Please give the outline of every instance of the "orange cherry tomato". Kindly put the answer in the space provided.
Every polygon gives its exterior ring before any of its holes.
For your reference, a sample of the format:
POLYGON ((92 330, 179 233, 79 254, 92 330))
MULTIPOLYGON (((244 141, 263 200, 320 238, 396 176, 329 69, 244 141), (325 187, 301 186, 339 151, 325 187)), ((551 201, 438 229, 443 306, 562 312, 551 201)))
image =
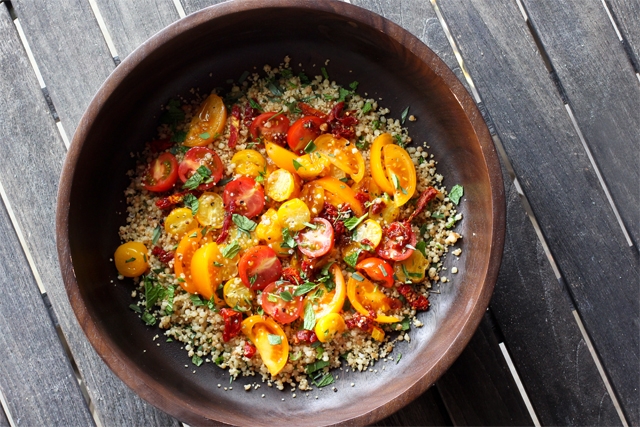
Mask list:
POLYGON ((177 248, 174 259, 174 271, 177 278, 185 280, 178 283, 184 290, 190 293, 197 293, 197 288, 193 283, 191 271, 191 263, 194 254, 199 247, 202 239, 202 229, 198 228, 183 236, 177 248))
POLYGON ((266 112, 254 118, 252 123, 250 126, 249 131, 254 140, 258 140, 258 138, 263 138, 267 141, 272 142, 284 142, 290 123, 288 118, 282 113, 270 112, 266 112))
POLYGON ((161 154, 149 164, 147 171, 143 179, 143 184, 146 190, 153 192, 163 192, 168 190, 173 186, 177 179, 178 175, 178 164, 174 155, 168 152, 166 152, 161 154))
POLYGON ((271 283, 279 279, 282 271, 282 265, 275 252, 272 248, 262 245, 258 245, 247 250, 242 256, 238 265, 239 276, 245 285, 253 290, 261 290, 271 283))
POLYGON ((316 321, 331 313, 338 313, 341 311, 345 301, 346 295, 346 289, 344 277, 338 264, 333 264, 330 269, 330 272, 335 284, 335 288, 329 292, 325 285, 321 284, 319 287, 323 292, 319 299, 314 296, 315 292, 310 292, 305 298, 305 304, 310 303, 315 313, 316 321))
POLYGON ((352 306, 355 310, 364 315, 369 316, 375 315, 374 320, 379 323, 393 323, 401 321, 398 317, 387 314, 393 309, 401 308, 402 304, 400 301, 386 296, 379 288, 366 278, 362 277, 358 273, 354 273, 350 278, 347 285, 347 295, 352 306))
POLYGON ((129 277, 137 277, 143 274, 148 268, 147 253, 147 249, 143 243, 139 242, 128 242, 119 246, 116 250, 114 256, 114 260, 117 270, 122 276, 129 277))
POLYGON ((296 240, 298 244, 298 249, 305 255, 312 258, 318 258, 328 253, 334 247, 334 231, 330 222, 326 219, 317 217, 310 222, 311 226, 298 233, 296 240))
POLYGON ((380 188, 380 189, 389 194, 394 194, 394 188, 391 183, 387 178, 384 166, 382 160, 382 150, 385 145, 393 144, 393 137, 388 133, 384 133, 375 138, 370 150, 370 157, 371 173, 375 182, 380 188))
POLYGON ((243 321, 241 329, 244 334, 255 346, 262 359, 272 376, 276 375, 283 369, 287 362, 289 353, 289 346, 287 338, 281 327, 271 318, 267 316, 254 315, 249 317, 243 321))
POLYGON ((223 280, 222 270, 224 265, 222 255, 219 247, 216 243, 212 242, 204 245, 195 251, 191 259, 191 279, 196 292, 209 300, 214 296, 216 303, 222 303, 216 294, 216 290, 223 280))
POLYGON ((394 189, 394 203, 398 208, 408 202, 415 193, 416 189, 416 172, 413 162, 408 153, 405 149, 395 144, 389 144, 384 146, 382 150, 384 158, 384 162, 386 173, 394 189))
POLYGON ((287 324, 292 322, 299 318, 303 308, 303 296, 293 296, 297 286, 287 282, 274 282, 265 287, 261 295, 261 305, 265 313, 271 316, 277 321, 282 324, 287 324))
POLYGON ((205 146, 212 142, 222 134, 226 121, 227 115, 223 100, 217 94, 211 94, 202 104, 197 112, 191 121, 188 132, 183 145, 190 147, 205 146))
POLYGON ((299 198, 308 206, 312 218, 318 215, 322 210, 324 205, 325 193, 324 189, 320 186, 314 183, 315 182, 311 182, 303 185, 299 198))
POLYGON ((249 218, 253 218, 261 212, 265 204, 263 187, 252 178, 244 176, 234 180, 228 183, 225 187, 223 194, 224 205, 228 208, 233 200, 235 206, 234 213, 241 214, 249 218))
POLYGON ((344 203, 348 203, 354 213, 359 217, 364 214, 364 206, 356 199, 356 195, 353 190, 344 183, 337 179, 332 177, 325 177, 312 182, 322 187, 327 191, 332 193, 344 203))
POLYGON ((206 167, 212 175, 196 188, 203 191, 213 187, 222 177, 224 168, 221 159, 214 151, 204 147, 194 147, 187 151, 183 160, 180 164, 178 170, 178 174, 182 182, 185 182, 202 166, 206 167))
POLYGON ((314 330, 319 341, 324 343, 331 341, 337 334, 346 330, 347 328, 346 324, 342 316, 338 313, 330 313, 317 321, 314 330))
POLYGON ((292 173, 297 173, 294 163, 298 157, 298 155, 276 144, 266 141, 265 146, 266 152, 268 156, 275 164, 279 168, 287 170, 292 173))
POLYGON ((318 151, 327 156, 332 164, 351 176, 354 181, 359 182, 364 177, 365 167, 364 159, 360 151, 356 148, 355 144, 344 138, 336 137, 330 134, 321 134, 314 141, 318 151))
POLYGON ((287 142, 292 151, 299 154, 302 154, 304 149, 310 141, 315 140, 322 132, 319 127, 326 122, 317 116, 306 116, 299 119, 291 125, 287 133, 287 142))
POLYGON ((360 271, 364 271, 370 279, 377 281, 384 282, 384 286, 388 288, 392 287, 394 283, 393 273, 394 274, 392 267, 385 261, 379 258, 375 258, 367 258, 357 263, 356 269, 360 271))

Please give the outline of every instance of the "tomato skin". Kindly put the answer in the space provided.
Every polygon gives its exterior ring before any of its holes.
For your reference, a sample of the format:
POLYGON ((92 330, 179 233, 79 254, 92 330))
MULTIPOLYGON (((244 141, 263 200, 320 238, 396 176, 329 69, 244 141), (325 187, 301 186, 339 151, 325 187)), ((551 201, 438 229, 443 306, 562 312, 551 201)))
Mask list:
POLYGON ((334 231, 330 222, 323 218, 316 217, 311 222, 316 228, 314 229, 308 228, 298 234, 296 239, 297 241, 299 250, 305 255, 312 258, 318 258, 328 253, 334 247, 334 231))
POLYGON ((238 265, 239 275, 240 278, 246 286, 253 290, 261 290, 271 283, 279 279, 282 272, 282 266, 274 250, 267 246, 262 245, 258 245, 247 250, 242 256, 238 265))
POLYGON ((254 118, 249 130, 249 131, 254 140, 262 137, 268 141, 282 143, 286 140, 286 135, 290 125, 289 119, 283 114, 272 112, 266 112, 254 118))
POLYGON ((254 356, 257 350, 255 346, 248 342, 244 344, 243 351, 243 356, 250 359, 254 356))
POLYGON ((226 207, 233 201, 235 206, 234 213, 242 214, 249 218, 253 218, 263 210, 265 202, 264 197, 264 190, 262 186, 256 182, 253 178, 244 176, 234 180, 227 184, 223 193, 223 200, 226 207))
POLYGON ((288 359, 289 351, 289 344, 286 335, 280 326, 271 318, 267 316, 254 315, 245 319, 242 323, 241 330, 255 346, 263 361, 272 376, 277 375, 284 367, 288 359), (281 342, 280 344, 272 344, 269 340, 269 335, 279 335, 281 342))
POLYGON ((133 242, 128 242, 121 245, 117 248, 114 255, 114 259, 117 270, 122 276, 129 277, 137 277, 143 274, 148 268, 147 255, 148 251, 144 244, 135 241, 133 242))
POLYGON ((399 308, 403 305, 399 300, 392 298, 386 296, 380 289, 367 279, 361 277, 359 281, 352 275, 347 284, 347 296, 353 308, 360 314, 370 317, 375 321, 379 323, 394 323, 402 320, 393 315, 386 314, 391 310, 399 308))
POLYGON ((180 164, 178 170, 179 179, 184 183, 191 177, 200 166, 206 166, 211 172, 211 182, 200 184, 196 189, 203 191, 213 187, 222 177, 224 168, 221 160, 215 152, 205 147, 194 147, 187 151, 183 160, 180 164))
POLYGON ((414 250, 407 247, 407 245, 415 247, 417 239, 411 228, 410 224, 396 221, 385 227, 383 231, 383 237, 381 243, 376 249, 376 254, 382 258, 388 260, 401 261, 410 257, 414 250))
POLYGON ((242 322, 242 314, 238 312, 228 308, 222 308, 219 313, 223 316, 224 322, 223 341, 227 342, 236 336, 241 332, 242 322))
POLYGON ((223 100, 215 93, 208 96, 195 113, 192 119, 183 145, 190 147, 201 146, 205 146, 209 144, 219 137, 223 130, 226 123, 227 114, 223 100))
POLYGON ((305 298, 305 303, 311 304, 315 313, 316 321, 331 313, 338 313, 342 311, 346 296, 346 284, 339 265, 337 264, 333 264, 330 270, 335 283, 335 288, 331 291, 327 291, 327 290, 323 283, 320 287, 324 292, 322 297, 318 300, 314 301, 312 296, 308 294, 305 298))
POLYGON ((147 171, 143 179, 143 184, 145 189, 152 192, 163 192, 169 190, 176 182, 178 175, 178 162, 174 155, 168 152, 166 152, 161 154, 149 164, 147 171))
POLYGON ((288 292, 291 297, 297 287, 289 282, 273 282, 264 288, 261 298, 261 305, 265 313, 269 314, 278 322, 282 324, 287 324, 292 322, 299 318, 303 309, 303 296, 293 297, 290 301, 286 301, 285 298, 280 296, 283 292, 288 292))
POLYGON ((304 149, 310 141, 318 137, 322 133, 320 126, 326 122, 317 116, 306 116, 299 119, 291 125, 287 133, 287 142, 291 150, 299 154, 302 154, 304 149))
POLYGON ((364 271, 370 279, 383 282, 383 286, 389 288, 393 286, 394 282, 393 275, 394 273, 392 267, 385 261, 379 258, 375 258, 367 258, 357 263, 356 268, 357 270, 364 271))

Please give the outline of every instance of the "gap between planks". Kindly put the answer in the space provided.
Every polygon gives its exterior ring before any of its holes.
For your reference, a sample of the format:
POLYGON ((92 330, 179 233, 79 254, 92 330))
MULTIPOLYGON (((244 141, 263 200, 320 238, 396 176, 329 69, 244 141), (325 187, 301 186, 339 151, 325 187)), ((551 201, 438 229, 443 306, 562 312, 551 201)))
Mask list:
MULTIPOLYGON (((530 205, 516 177, 512 166, 500 139, 497 134, 492 134, 496 148, 505 166, 513 181, 525 210, 562 289, 567 298, 572 310, 572 313, 601 377, 623 426, 627 427, 628 423, 625 417, 617 397, 588 334, 584 327, 574 301, 566 285, 553 256, 551 253, 530 205)), ((436 0, 429 0, 433 7, 466 79, 471 88, 472 94, 481 111, 485 111, 482 101, 468 72, 456 43, 440 10, 436 0)), ((567 103, 563 102, 574 127, 581 140, 625 236, 629 245, 633 246, 622 221, 597 168, 580 130, 567 103)), ((529 401, 518 375, 505 346, 503 353, 524 400, 531 413, 532 419, 536 422, 537 418, 529 401)), ((515 0, 521 12, 531 34, 546 65, 550 62, 530 24, 526 10, 519 0, 515 0)), ((490 130, 494 128, 487 111, 486 116, 490 130)), ((564 94, 560 96, 565 99, 564 94)), ((639 80, 640 75, 636 74, 639 80)))

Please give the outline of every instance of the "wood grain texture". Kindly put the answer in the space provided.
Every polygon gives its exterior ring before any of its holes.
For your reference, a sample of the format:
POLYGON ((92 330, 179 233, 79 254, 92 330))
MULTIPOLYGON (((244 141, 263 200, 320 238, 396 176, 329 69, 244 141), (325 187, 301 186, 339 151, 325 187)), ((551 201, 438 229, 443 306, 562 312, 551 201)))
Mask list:
POLYGON ((176 8, 171 0, 147 0, 125 1, 95 0, 111 37, 120 60, 124 58, 152 35, 179 18, 176 8))
POLYGON ((435 386, 426 391, 409 405, 386 418, 372 425, 382 427, 405 426, 451 426, 452 422, 447 413, 447 410, 435 386))
MULTIPOLYGON (((0 300, 0 328, 3 332, 0 336, 0 387, 7 402, 8 409, 15 423, 22 425, 93 425, 93 420, 79 388, 70 363, 57 336, 53 324, 3 202, 0 208, 0 234, 3 243, 0 247, 0 275, 7 291, 0 300)), ((0 144, 4 152, 11 152, 11 156, 3 156, 4 160, 17 161, 13 154, 19 142, 9 138, 36 113, 43 117, 48 117, 48 111, 7 9, 0 5, 0 59, 0 104, 3 112, 0 118, 0 144), (37 109, 22 101, 35 98, 42 101, 37 109)), ((25 181, 23 163, 18 174, 13 174, 13 181, 25 181)), ((4 169, 0 181, 5 188, 10 185, 4 169)), ((30 193, 30 210, 36 214, 34 194, 30 193)), ((3 412, 0 424, 9 425, 3 412)), ((25 231, 28 235, 32 230, 26 227, 25 231)))
POLYGON ((184 9, 186 14, 190 14, 204 8, 217 4, 221 3, 225 0, 181 0, 184 9))
POLYGON ((640 86, 624 50, 617 37, 604 8, 600 2, 586 2, 578 0, 546 2, 523 0, 533 27, 537 32, 563 87, 579 127, 595 159, 628 231, 636 245, 640 242, 640 193, 638 189, 640 185, 640 135, 638 131, 640 127, 640 86))
POLYGON ((607 0, 607 3, 621 33, 627 42, 630 50, 635 60, 636 66, 640 68, 640 26, 638 26, 638 18, 640 15, 640 1, 636 0, 607 0))
POLYGON ((71 138, 82 115, 93 95, 115 66, 88 1, 77 0, 54 2, 43 2, 36 0, 17 0, 12 2, 25 33, 54 105, 67 134, 71 138))
POLYGON ((562 102, 549 80, 545 67, 516 4, 509 2, 467 2, 463 5, 448 0, 440 2, 440 7, 450 27, 480 94, 490 113, 520 181, 582 317, 617 391, 622 397, 622 403, 627 409, 631 423, 638 424, 638 317, 637 279, 638 263, 637 252, 628 248, 587 157, 563 107, 562 102), (577 191, 567 191, 569 186, 577 191))
MULTIPOLYGON (((22 48, 19 44, 14 50, 24 55, 6 60, 6 64, 15 64, 15 68, 2 68, 1 73, 7 73, 2 81, 13 81, 12 89, 21 91, 3 96, 1 100, 7 100, 3 109, 3 116, 12 127, 3 127, 0 133, 3 145, 11 148, 11 156, 0 157, 0 180, 4 186, 25 237, 37 269, 43 280, 54 309, 96 408, 100 419, 105 426, 124 425, 177 425, 175 421, 143 401, 128 388, 108 369, 89 344, 72 311, 62 282, 58 265, 54 231, 55 204, 58 181, 65 153, 63 144, 22 48), (24 179, 24 170, 37 172, 38 179, 24 179), (34 209, 34 195, 37 195, 38 209, 34 209)), ((71 38, 60 35, 57 42, 67 50, 73 50, 75 41, 71 38)), ((17 39, 15 28, 10 28, 4 33, 17 39)), ((83 94, 88 98, 93 94, 83 94)), ((53 330, 51 338, 56 338, 53 330)), ((66 89, 72 90, 67 84, 66 89)))

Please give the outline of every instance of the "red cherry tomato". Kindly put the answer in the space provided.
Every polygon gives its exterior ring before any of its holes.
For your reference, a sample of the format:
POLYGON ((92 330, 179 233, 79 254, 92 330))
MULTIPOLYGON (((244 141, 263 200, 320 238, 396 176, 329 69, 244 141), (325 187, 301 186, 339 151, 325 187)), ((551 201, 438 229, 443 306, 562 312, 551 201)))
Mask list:
POLYGON ((385 261, 379 258, 370 257, 363 260, 356 264, 356 269, 359 270, 364 271, 371 280, 383 282, 383 286, 389 288, 393 286, 394 282, 393 274, 394 274, 392 267, 385 261))
POLYGON ((264 289, 261 298, 261 304, 264 312, 270 315, 278 322, 284 324, 290 323, 299 318, 303 308, 303 296, 293 297, 295 291, 297 286, 287 282, 273 282, 264 289))
POLYGON ((199 167, 204 166, 210 170, 211 174, 211 182, 203 183, 198 186, 198 189, 203 191, 212 187, 222 178, 224 168, 221 160, 215 152, 205 147, 194 147, 187 151, 183 160, 179 166, 178 173, 180 178, 183 183, 187 181, 196 171, 199 167))
POLYGON ((238 265, 239 275, 244 284, 254 290, 262 290, 269 284, 279 279, 282 272, 282 266, 280 261, 277 257, 276 252, 268 246, 258 245, 247 250, 241 258, 238 265))
POLYGON ((410 224, 396 221, 385 227, 383 231, 382 241, 376 249, 377 255, 387 260, 401 261, 410 257, 414 250, 406 246, 408 245, 415 247, 417 240, 415 235, 411 229, 410 224))
POLYGON ((240 214, 244 215, 249 218, 254 217, 260 213, 264 207, 265 201, 264 191, 263 187, 250 177, 241 177, 228 183, 225 187, 223 194, 223 201, 225 206, 229 206, 233 200, 235 207, 234 212, 240 214))
POLYGON ((322 256, 329 252, 334 247, 334 231, 330 222, 324 218, 316 217, 310 222, 315 228, 310 227, 305 229, 298 234, 296 239, 301 252, 311 258, 317 258, 322 256))
POLYGON ((311 116, 307 116, 299 119, 291 125, 287 133, 287 142, 292 151, 301 154, 308 143, 318 137, 322 132, 319 127, 326 122, 319 117, 311 116))
POLYGON ((161 192, 169 190, 173 186, 177 179, 178 175, 178 164, 174 155, 168 152, 163 153, 150 163, 146 173, 143 179, 143 183, 146 190, 154 192, 161 192))
POLYGON ((253 121, 249 129, 250 133, 254 140, 262 137, 270 142, 284 143, 286 135, 290 125, 289 119, 284 114, 273 112, 266 112, 256 117, 253 121))

